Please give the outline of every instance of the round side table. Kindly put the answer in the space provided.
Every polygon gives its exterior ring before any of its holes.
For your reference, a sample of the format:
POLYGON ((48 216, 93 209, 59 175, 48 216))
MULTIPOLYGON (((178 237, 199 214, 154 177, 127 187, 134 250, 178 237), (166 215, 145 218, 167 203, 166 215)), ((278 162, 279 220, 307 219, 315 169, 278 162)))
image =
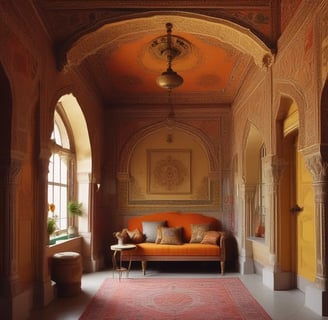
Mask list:
POLYGON ((121 280, 123 272, 126 272, 126 276, 127 278, 131 267, 131 257, 129 254, 129 258, 128 267, 123 267, 122 262, 122 255, 127 252, 136 249, 136 245, 132 244, 114 244, 116 245, 111 245, 110 248, 113 252, 112 258, 113 270, 113 278, 115 272, 118 272, 119 278, 119 280, 121 280), (116 256, 119 255, 119 258, 116 256))

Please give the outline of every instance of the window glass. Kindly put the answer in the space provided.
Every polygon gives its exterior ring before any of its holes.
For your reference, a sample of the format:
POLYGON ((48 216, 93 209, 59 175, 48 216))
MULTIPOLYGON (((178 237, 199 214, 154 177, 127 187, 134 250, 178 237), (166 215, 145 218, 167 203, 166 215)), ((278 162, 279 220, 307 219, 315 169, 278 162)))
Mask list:
POLYGON ((75 179, 69 179, 72 175, 72 169, 74 166, 74 154, 70 147, 68 132, 62 118, 56 110, 54 120, 54 129, 51 137, 52 145, 52 154, 49 160, 48 175, 48 200, 49 206, 48 217, 56 218, 56 230, 55 235, 59 236, 67 232, 68 224, 67 204, 74 188, 72 184, 75 179))

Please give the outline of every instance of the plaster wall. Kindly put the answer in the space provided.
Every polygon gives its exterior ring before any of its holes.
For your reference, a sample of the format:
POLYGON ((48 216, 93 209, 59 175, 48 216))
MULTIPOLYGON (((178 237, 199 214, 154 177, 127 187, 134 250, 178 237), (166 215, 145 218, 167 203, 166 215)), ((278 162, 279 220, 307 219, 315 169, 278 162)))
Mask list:
POLYGON ((230 179, 230 165, 228 161, 230 149, 230 114, 228 110, 206 107, 192 113, 187 109, 175 105, 175 118, 171 121, 166 120, 165 106, 159 108, 157 112, 151 113, 147 110, 112 112, 108 113, 108 122, 113 124, 107 132, 108 139, 114 139, 113 144, 116 148, 107 151, 107 163, 112 165, 103 177, 107 182, 105 188, 112 200, 108 205, 108 228, 113 231, 125 227, 129 217, 151 212, 171 210, 199 212, 213 216, 221 220, 225 228, 230 229, 231 215, 231 209, 228 202, 231 198, 230 179), (167 161, 168 156, 180 160, 188 169, 183 183, 174 191, 169 190, 167 185, 157 186, 152 184, 151 177, 155 164, 163 160, 167 161))

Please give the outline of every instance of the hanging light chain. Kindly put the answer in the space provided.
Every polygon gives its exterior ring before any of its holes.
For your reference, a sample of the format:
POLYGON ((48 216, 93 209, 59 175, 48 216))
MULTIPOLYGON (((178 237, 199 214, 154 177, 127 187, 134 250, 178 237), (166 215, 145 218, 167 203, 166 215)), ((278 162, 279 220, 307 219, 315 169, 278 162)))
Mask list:
POLYGON ((173 57, 172 44, 172 40, 171 36, 172 30, 172 25, 171 23, 167 23, 166 25, 167 31, 167 56, 168 68, 171 69, 173 57))

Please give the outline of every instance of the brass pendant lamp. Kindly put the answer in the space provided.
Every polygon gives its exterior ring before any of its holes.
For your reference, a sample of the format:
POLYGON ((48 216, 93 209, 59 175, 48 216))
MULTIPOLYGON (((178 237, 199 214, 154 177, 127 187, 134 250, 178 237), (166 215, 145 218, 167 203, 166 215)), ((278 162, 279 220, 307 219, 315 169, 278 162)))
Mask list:
POLYGON ((173 59, 177 56, 177 53, 172 46, 172 41, 171 37, 172 29, 173 25, 170 23, 166 23, 167 35, 167 44, 165 48, 161 54, 166 55, 167 61, 168 66, 166 71, 165 71, 158 77, 156 81, 158 85, 162 88, 170 90, 180 86, 183 82, 183 78, 176 72, 172 69, 172 63, 173 59))

